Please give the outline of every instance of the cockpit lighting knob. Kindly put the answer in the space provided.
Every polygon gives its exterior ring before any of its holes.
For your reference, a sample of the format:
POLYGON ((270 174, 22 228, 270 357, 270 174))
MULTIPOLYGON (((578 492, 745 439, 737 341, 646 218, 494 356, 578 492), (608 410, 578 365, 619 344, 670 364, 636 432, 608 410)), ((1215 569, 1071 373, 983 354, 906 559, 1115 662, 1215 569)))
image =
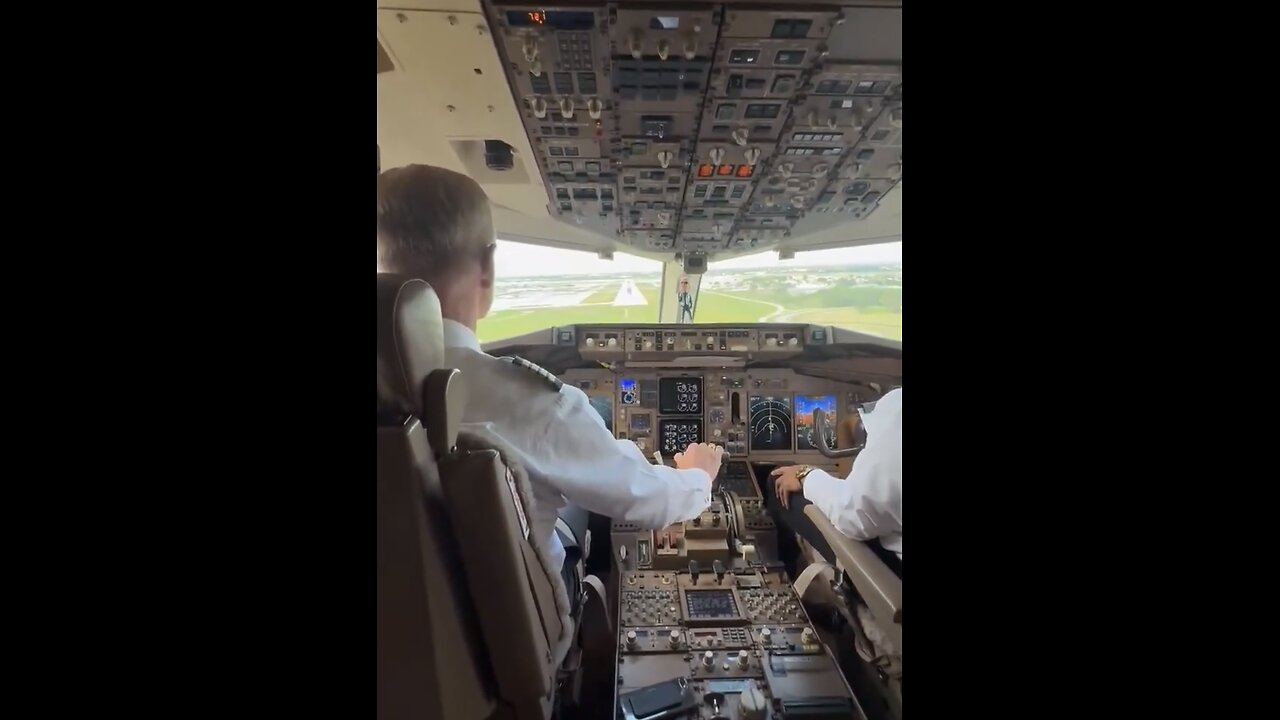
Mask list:
POLYGON ((674 158, 674 154, 670 151, 665 150, 657 153, 657 158, 662 168, 667 169, 674 158))
POLYGON ((747 143, 748 135, 748 131, 746 127, 741 127, 734 130, 731 135, 736 144, 740 146, 745 146, 747 143))
POLYGON ((659 40, 657 44, 657 52, 660 59, 664 60, 668 59, 670 52, 670 42, 665 38, 659 40))
POLYGON ((646 339, 643 344, 645 349, 652 349, 653 345, 653 340, 651 339, 646 339))
POLYGON ((695 59, 697 51, 696 38, 690 36, 685 39, 683 46, 683 54, 687 60, 691 60, 695 59))
POLYGON ((787 340, 788 345, 793 347, 798 345, 798 338, 792 337, 787 340))
POLYGON ((639 60, 642 58, 643 48, 642 40, 643 34, 640 29, 635 29, 630 36, 629 47, 633 59, 639 60))
POLYGON ((721 148, 717 147, 710 150, 709 157, 713 165, 720 165, 724 159, 725 151, 721 148))
POLYGON ((759 161, 761 154, 760 148, 752 147, 744 151, 744 156, 750 166, 755 166, 759 161))
POLYGON ((537 77, 541 77, 543 70, 543 66, 540 58, 535 58, 530 61, 529 69, 532 76, 537 77))
POLYGON ((526 36, 523 42, 522 49, 526 62, 532 63, 539 55, 539 50, 536 36, 526 36))
POLYGON ((588 347, 594 347, 597 341, 593 338, 589 337, 585 341, 585 345, 588 347))
POLYGON ((547 104, 545 100, 541 98, 535 98, 531 104, 531 108, 536 118, 541 119, 546 117, 548 110, 547 104))
POLYGON ((559 105, 562 117, 565 119, 572 119, 574 112, 574 105, 572 99, 567 97, 565 98, 561 98, 559 105))
POLYGON ((616 347, 618 343, 617 338, 612 337, 607 340, 607 344, 609 348, 616 347))
POLYGON ((587 103, 587 107, 589 115, 592 119, 600 119, 603 108, 603 104, 599 98, 591 98, 587 103))

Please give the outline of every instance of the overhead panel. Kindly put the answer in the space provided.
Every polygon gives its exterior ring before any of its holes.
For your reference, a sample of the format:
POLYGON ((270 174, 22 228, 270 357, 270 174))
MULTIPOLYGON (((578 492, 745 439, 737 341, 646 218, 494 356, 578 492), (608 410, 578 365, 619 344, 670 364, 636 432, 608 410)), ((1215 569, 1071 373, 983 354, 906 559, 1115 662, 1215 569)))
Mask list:
POLYGON ((824 229, 869 218, 901 179, 901 42, 878 36, 875 25, 890 26, 900 35, 900 9, 788 3, 710 4, 652 2, 543 6, 496 2, 485 7, 503 63, 547 196, 547 213, 557 221, 641 252, 698 252, 730 254, 771 246, 804 247, 796 228, 824 229))

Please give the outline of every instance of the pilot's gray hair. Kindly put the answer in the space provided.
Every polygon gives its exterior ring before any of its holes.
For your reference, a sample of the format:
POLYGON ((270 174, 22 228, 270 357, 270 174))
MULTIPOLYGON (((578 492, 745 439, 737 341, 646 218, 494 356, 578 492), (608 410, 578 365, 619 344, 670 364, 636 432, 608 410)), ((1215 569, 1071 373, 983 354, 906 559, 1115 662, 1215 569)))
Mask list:
POLYGON ((480 257, 495 241, 491 212, 486 194, 477 182, 465 175, 443 168, 425 165, 408 165, 381 173, 378 178, 378 217, 377 222, 378 266, 381 271, 411 275, 435 284, 447 278, 447 273, 456 269, 466 260, 480 257))

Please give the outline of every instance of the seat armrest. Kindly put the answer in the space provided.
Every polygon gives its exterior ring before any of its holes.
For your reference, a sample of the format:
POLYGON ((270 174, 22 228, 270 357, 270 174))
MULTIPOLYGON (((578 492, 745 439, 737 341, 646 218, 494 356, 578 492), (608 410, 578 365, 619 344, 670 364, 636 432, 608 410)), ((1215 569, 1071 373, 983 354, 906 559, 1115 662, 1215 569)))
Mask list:
POLYGON ((838 567, 846 574, 877 620, 887 624, 902 624, 901 600, 902 581, 865 543, 852 539, 837 530, 826 515, 816 505, 810 504, 805 509, 805 513, 831 547, 838 567))

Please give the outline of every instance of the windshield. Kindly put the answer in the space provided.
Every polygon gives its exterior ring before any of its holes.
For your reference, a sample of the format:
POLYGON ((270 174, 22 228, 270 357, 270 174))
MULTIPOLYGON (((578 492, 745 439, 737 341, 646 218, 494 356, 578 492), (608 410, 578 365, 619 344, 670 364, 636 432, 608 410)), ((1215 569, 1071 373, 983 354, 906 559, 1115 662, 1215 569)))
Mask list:
POLYGON ((794 259, 780 261, 774 251, 712 263, 703 277, 694 314, 694 323, 757 322, 792 322, 834 326, 897 340, 902 339, 902 271, 901 242, 798 253, 794 259))
POLYGON ((616 253, 613 260, 602 260, 590 253, 498 240, 495 255, 496 286, 494 303, 489 314, 478 322, 477 335, 482 343, 511 338, 552 327, 577 324, 631 322, 658 323, 660 304, 659 290, 662 279, 662 262, 616 253))

